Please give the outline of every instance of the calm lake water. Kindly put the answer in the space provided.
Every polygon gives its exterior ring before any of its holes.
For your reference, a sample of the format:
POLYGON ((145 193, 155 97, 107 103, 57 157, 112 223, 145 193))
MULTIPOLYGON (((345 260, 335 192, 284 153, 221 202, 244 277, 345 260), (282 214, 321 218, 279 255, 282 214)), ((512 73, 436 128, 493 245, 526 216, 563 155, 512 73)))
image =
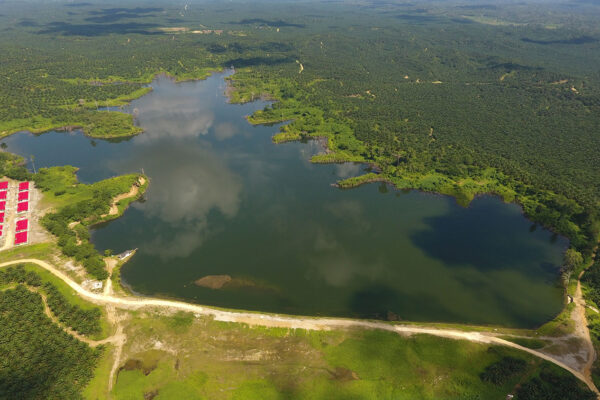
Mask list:
POLYGON ((137 293, 182 298, 207 305, 298 314, 387 318, 396 315, 405 320, 497 324, 522 327, 536 326, 554 317, 562 308, 562 291, 558 285, 559 266, 568 241, 534 225, 522 216, 520 208, 489 196, 476 199, 468 209, 458 206, 452 198, 417 192, 401 192, 385 185, 373 184, 343 191, 330 185, 338 179, 360 174, 364 165, 311 165, 307 159, 321 150, 316 142, 274 145, 270 139, 279 127, 250 126, 243 117, 267 105, 263 101, 239 106, 226 103, 224 74, 216 74, 205 81, 176 84, 163 77, 153 83, 154 91, 130 105, 145 133, 130 140, 114 143, 90 139, 79 133, 54 132, 38 136, 23 132, 3 140, 11 151, 25 156, 34 155, 36 167, 71 164, 80 168, 78 175, 82 182, 91 182, 119 174, 143 170, 152 180, 144 202, 135 203, 122 218, 93 231, 93 241, 99 249, 122 250, 140 248, 121 273, 124 280, 137 293), (221 289, 200 288, 193 282, 208 275, 230 275, 233 282, 221 289))

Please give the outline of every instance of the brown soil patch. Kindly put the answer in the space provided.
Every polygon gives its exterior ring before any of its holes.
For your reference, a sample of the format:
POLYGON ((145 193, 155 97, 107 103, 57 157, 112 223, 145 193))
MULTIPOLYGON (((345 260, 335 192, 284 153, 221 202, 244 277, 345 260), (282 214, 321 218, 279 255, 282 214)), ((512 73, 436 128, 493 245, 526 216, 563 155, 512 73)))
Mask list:
POLYGON ((356 372, 350 370, 342 367, 335 367, 337 368, 333 371, 329 371, 332 376, 332 379, 343 382, 351 381, 360 379, 356 372))
POLYGON ((135 359, 128 359, 125 363, 119 370, 119 372, 123 370, 129 371, 136 370, 141 370, 145 376, 149 375, 157 366, 154 364, 148 365, 144 364, 141 360, 135 359))
POLYGON ((185 32, 189 30, 189 28, 185 27, 162 27, 158 29, 164 32, 170 33, 181 32, 185 32))
POLYGON ((220 289, 249 289, 261 291, 266 291, 274 293, 278 293, 280 289, 267 283, 250 279, 232 277, 228 275, 209 275, 194 281, 195 285, 217 290, 220 289))
POLYGON ((111 206, 108 214, 102 215, 102 218, 109 216, 118 215, 118 203, 122 200, 133 197, 137 196, 139 191, 139 187, 143 186, 146 182, 145 177, 139 177, 138 181, 133 184, 129 192, 121 194, 113 198, 113 202, 111 206))
POLYGON ((151 400, 155 398, 159 393, 159 390, 155 390, 148 392, 144 393, 144 400, 151 400))
POLYGON ((204 287, 212 289, 220 289, 224 286, 232 281, 231 276, 227 275, 209 275, 195 281, 194 283, 198 286, 204 287))

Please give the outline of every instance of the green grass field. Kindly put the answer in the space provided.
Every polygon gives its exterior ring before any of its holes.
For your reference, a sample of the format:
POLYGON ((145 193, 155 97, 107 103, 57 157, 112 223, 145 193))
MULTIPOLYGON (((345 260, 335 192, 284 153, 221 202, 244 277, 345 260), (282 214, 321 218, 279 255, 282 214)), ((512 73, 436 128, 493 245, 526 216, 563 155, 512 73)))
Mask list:
MULTIPOLYGON (((502 399, 529 376, 537 373, 543 362, 522 352, 504 348, 422 335, 403 337, 390 332, 357 330, 328 332, 248 327, 244 325, 216 322, 208 318, 194 318, 191 314, 179 313, 169 317, 133 311, 126 333, 136 340, 126 345, 117 382, 112 393, 115 399, 253 399, 433 399, 437 400, 464 399, 502 399), (527 368, 498 385, 484 381, 479 377, 486 367, 508 356, 524 360, 527 368)), ((104 398, 88 391, 88 398, 104 398)))

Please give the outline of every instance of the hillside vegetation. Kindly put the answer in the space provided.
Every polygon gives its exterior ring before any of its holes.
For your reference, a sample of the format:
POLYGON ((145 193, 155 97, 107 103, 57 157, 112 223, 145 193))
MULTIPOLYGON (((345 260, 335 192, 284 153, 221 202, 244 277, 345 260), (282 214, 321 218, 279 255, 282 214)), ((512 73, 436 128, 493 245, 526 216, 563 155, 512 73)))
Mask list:
POLYGON ((346 331, 336 330, 328 332, 255 327, 219 322, 182 312, 169 315, 158 315, 151 313, 134 313, 126 334, 137 339, 124 347, 122 364, 113 393, 115 399, 141 399, 152 395, 156 399, 186 398, 195 399, 430 399, 458 400, 469 399, 504 399, 507 393, 514 393, 518 399, 532 399, 531 393, 543 393, 549 399, 577 400, 592 399, 593 395, 579 382, 563 371, 520 352, 498 347, 421 335, 404 337, 391 332, 354 330, 346 331), (168 344, 168 350, 155 348, 156 340, 168 344), (519 382, 525 390, 516 389, 519 382))

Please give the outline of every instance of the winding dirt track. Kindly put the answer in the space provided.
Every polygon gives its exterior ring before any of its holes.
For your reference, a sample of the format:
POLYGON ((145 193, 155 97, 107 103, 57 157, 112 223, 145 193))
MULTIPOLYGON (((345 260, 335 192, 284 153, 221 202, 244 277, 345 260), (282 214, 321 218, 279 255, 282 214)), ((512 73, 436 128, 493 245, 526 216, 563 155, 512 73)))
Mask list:
POLYGON ((589 356, 582 372, 590 380, 591 380, 593 364, 596 358, 596 354, 587 323, 586 311, 586 303, 584 298, 583 298, 581 286, 581 278, 586 270, 584 270, 579 274, 576 291, 574 295, 573 300, 576 305, 576 309, 573 311, 574 315, 575 327, 578 332, 578 336, 584 339, 585 344, 589 356))
POLYGON ((0 268, 21 263, 32 263, 44 268, 65 282, 82 297, 94 303, 126 309, 137 309, 147 307, 155 307, 192 312, 198 315, 213 316, 215 320, 227 322, 243 323, 256 326, 294 328, 312 330, 327 330, 347 328, 356 328, 379 329, 407 335, 416 334, 426 334, 434 336, 480 343, 505 346, 523 351, 550 362, 568 371, 583 382, 600 397, 600 393, 590 378, 583 373, 570 367, 559 360, 535 350, 527 348, 497 337, 490 333, 471 331, 472 332, 450 329, 441 329, 412 325, 395 325, 379 322, 333 318, 307 318, 255 313, 225 311, 199 305, 176 301, 151 298, 118 297, 113 295, 93 293, 85 289, 51 264, 37 259, 20 259, 0 264, 0 268))
POLYGON ((129 192, 121 194, 113 198, 113 200, 108 214, 105 214, 100 217, 104 218, 108 216, 113 216, 118 214, 118 203, 122 200, 133 197, 138 195, 139 189, 140 186, 145 185, 146 181, 144 177, 140 176, 135 184, 133 184, 129 192))

